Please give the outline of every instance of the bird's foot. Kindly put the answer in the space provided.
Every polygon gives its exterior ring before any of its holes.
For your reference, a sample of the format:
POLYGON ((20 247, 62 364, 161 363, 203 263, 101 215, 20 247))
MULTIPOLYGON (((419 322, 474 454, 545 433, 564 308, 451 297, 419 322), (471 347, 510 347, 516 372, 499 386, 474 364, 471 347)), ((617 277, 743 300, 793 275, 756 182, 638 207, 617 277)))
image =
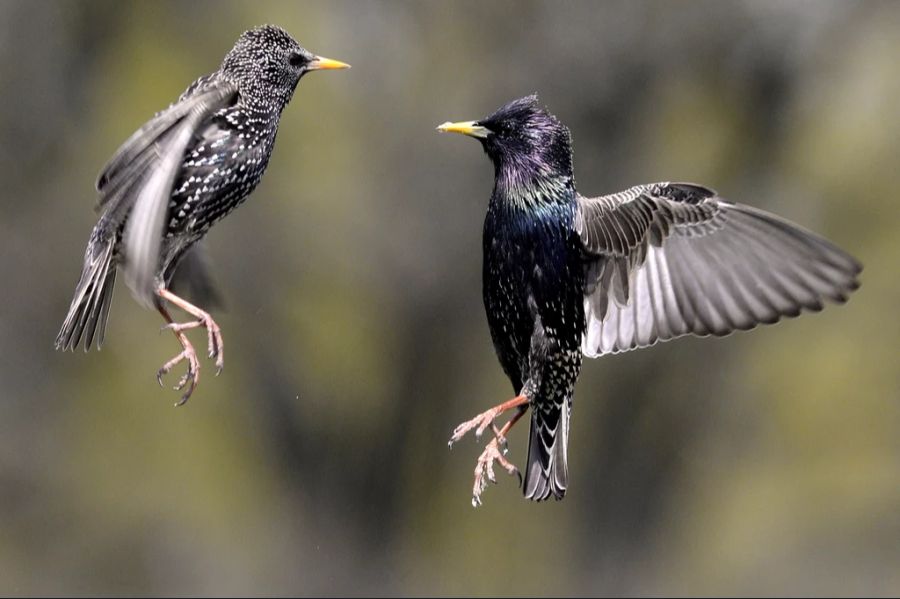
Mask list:
POLYGON ((505 456, 506 450, 502 447, 506 441, 500 442, 500 436, 489 441, 483 452, 478 458, 474 472, 474 480, 472 502, 473 507, 477 507, 482 504, 481 495, 486 490, 488 481, 495 484, 497 482, 494 469, 494 463, 496 462, 511 475, 517 476, 520 487, 522 483, 522 477, 515 465, 510 462, 505 456))
POLYGON ((463 422, 455 428, 448 444, 451 449, 453 444, 459 441, 469 432, 474 428, 476 438, 480 438, 483 433, 488 427, 492 427, 495 433, 499 432, 494 423, 495 418, 501 413, 500 407, 497 406, 482 413, 470 420, 463 422))
POLYGON ((216 375, 220 374, 224 366, 223 340, 220 328, 208 313, 202 311, 198 311, 197 320, 181 323, 169 323, 162 328, 174 331, 177 335, 185 331, 201 327, 206 329, 208 334, 208 356, 215 359, 216 371, 216 375))
POLYGON ((496 406, 457 426, 452 433, 448 446, 452 449, 454 443, 458 442, 469 432, 474 428, 476 438, 480 438, 487 428, 491 427, 505 455, 506 451, 506 440, 504 434, 495 426, 494 421, 497 417, 512 408, 526 405, 529 401, 526 395, 520 395, 512 399, 496 406))
POLYGON ((184 335, 179 335, 183 348, 182 352, 164 364, 157 372, 157 379, 160 385, 163 386, 162 378, 167 374, 178 364, 183 361, 187 361, 187 371, 173 388, 178 391, 183 389, 187 386, 186 390, 179 401, 174 405, 178 406, 183 405, 189 398, 198 384, 199 380, 200 364, 196 352, 191 344, 184 335))
POLYGON ((526 395, 520 395, 515 398, 497 406, 464 423, 457 427, 450 442, 450 446, 473 428, 477 427, 476 434, 479 435, 490 425, 495 436, 487 445, 477 461, 475 471, 472 500, 473 507, 481 506, 481 496, 487 486, 488 481, 496 483, 494 465, 495 461, 510 474, 518 477, 520 487, 522 483, 522 478, 517 468, 505 457, 508 452, 506 435, 516 423, 528 410, 529 401, 526 395), (515 414, 499 430, 494 423, 494 419, 500 414, 513 407, 517 408, 515 414))

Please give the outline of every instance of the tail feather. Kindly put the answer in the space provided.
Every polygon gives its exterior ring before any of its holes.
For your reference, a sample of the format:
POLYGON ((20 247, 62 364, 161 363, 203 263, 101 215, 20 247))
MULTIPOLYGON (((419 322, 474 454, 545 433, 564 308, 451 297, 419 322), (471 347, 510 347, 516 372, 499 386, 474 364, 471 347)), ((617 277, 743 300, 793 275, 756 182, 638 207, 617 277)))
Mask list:
POLYGON ((102 346, 105 336, 105 330, 116 277, 116 267, 113 261, 115 238, 107 239, 92 239, 86 252, 84 268, 67 315, 56 339, 55 346, 58 350, 74 350, 84 338, 84 350, 88 351, 96 338, 98 350, 102 346))
POLYGON ((536 501, 542 501, 553 497, 558 500, 564 498, 568 484, 567 451, 571 398, 561 408, 555 427, 551 427, 546 418, 537 407, 533 410, 523 491, 526 498, 536 501))
POLYGON ((102 346, 104 342, 110 307, 114 291, 117 269, 113 264, 110 272, 107 277, 104 287, 102 306, 100 311, 96 329, 98 333, 97 345, 98 349, 102 346))

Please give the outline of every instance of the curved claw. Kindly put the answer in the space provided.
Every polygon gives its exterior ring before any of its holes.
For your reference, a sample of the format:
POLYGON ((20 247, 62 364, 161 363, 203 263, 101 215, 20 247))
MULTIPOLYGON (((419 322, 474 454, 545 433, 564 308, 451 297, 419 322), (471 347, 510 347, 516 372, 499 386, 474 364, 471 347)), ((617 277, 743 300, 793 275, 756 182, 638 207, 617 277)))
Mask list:
POLYGON ((224 344, 220 328, 213 320, 210 316, 207 315, 197 322, 207 329, 208 343, 208 358, 213 359, 214 357, 217 370, 217 375, 224 367, 224 363, 223 348, 224 344))
POLYGON ((174 407, 179 407, 183 405, 187 402, 195 387, 193 384, 188 390, 188 391, 184 393, 179 401, 174 404, 174 407))
MULTIPOLYGON (((183 379, 185 384, 190 383, 187 389, 183 394, 179 401, 174 404, 175 407, 180 407, 186 403, 194 391, 197 385, 197 378, 189 373, 184 376, 183 379)), ((176 389, 179 390, 185 385, 181 385, 176 389)))
POLYGON ((163 365, 157 372, 157 380, 162 387, 163 385, 162 378, 167 374, 179 363, 185 359, 187 362, 187 371, 173 388, 177 391, 187 388, 180 401, 175 404, 177 406, 183 405, 191 395, 196 387, 199 380, 200 365, 193 347, 185 338, 181 340, 183 347, 183 351, 163 365))

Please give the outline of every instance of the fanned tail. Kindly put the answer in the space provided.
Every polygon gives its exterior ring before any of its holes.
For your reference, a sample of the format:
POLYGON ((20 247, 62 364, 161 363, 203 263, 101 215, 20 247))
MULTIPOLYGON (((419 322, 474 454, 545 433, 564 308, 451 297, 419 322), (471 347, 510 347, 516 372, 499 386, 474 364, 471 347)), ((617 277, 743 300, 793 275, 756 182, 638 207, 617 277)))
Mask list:
POLYGON ((96 336, 96 345, 99 350, 104 340, 106 325, 116 277, 116 266, 113 262, 114 250, 116 239, 114 235, 106 239, 95 233, 88 246, 85 256, 85 264, 67 315, 56 339, 55 346, 58 350, 74 350, 84 337, 84 350, 88 352, 96 336))

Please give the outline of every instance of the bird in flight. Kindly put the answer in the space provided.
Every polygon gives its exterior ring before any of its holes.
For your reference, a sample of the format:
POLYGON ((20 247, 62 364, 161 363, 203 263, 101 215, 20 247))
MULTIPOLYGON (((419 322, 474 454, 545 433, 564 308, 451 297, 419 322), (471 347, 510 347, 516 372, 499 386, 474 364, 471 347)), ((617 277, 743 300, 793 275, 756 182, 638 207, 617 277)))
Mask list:
MULTIPOLYGON (((243 33, 225 57, 219 69, 194 81, 174 104, 160 112, 128 138, 102 170, 97 181, 99 220, 92 231, 85 254, 83 268, 73 299, 55 343, 57 349, 72 350, 82 342, 86 352, 95 340, 98 350, 103 342, 117 270, 121 267, 125 281, 138 303, 159 310, 183 349, 157 371, 158 382, 180 362, 186 362, 186 372, 175 387, 184 391, 178 406, 187 401, 199 382, 200 364, 196 352, 184 332, 196 328, 207 329, 208 353, 220 373, 224 363, 222 332, 209 313, 173 293, 169 287, 179 263, 188 264, 195 252, 187 252, 213 225, 243 202, 258 184, 271 156, 282 112, 291 99, 300 78, 314 70, 350 68, 345 63, 311 54, 280 27, 265 25, 243 33), (186 323, 175 322, 167 306, 178 307, 191 317, 186 323)), ((190 273, 203 277, 195 264, 190 273)))
POLYGON ((517 421, 531 408, 531 427, 522 489, 529 500, 562 499, 568 486, 567 445, 574 388, 584 356, 593 357, 636 349, 689 334, 722 336, 822 308, 825 300, 843 303, 857 286, 862 267, 854 258, 821 237, 764 210, 727 201, 707 187, 686 183, 653 183, 594 198, 582 196, 575 187, 570 131, 531 96, 513 101, 479 121, 445 123, 437 129, 478 138, 494 166, 495 178, 483 230, 483 298, 492 340, 501 365, 517 396, 459 425, 452 433, 450 446, 474 429, 477 437, 490 428, 493 436, 476 463, 472 504, 479 505, 488 480, 495 483, 494 462, 515 476, 519 470, 506 458, 506 436, 517 421), (499 429, 495 420, 510 409, 515 412, 499 429))

